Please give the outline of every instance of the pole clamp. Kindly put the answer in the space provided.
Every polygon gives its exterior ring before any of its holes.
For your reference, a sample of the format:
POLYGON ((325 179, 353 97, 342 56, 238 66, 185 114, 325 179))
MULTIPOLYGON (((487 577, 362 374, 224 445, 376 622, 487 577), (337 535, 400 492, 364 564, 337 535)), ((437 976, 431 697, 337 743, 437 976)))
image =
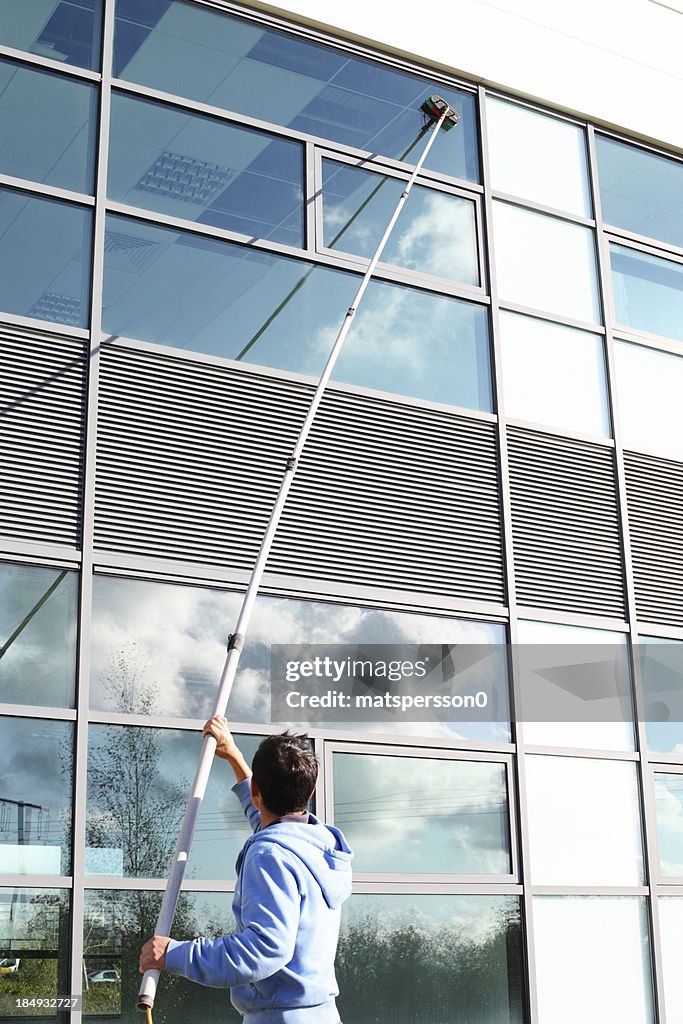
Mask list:
POLYGON ((346 315, 348 317, 353 317, 356 311, 355 307, 352 306, 348 308, 346 315))
POLYGON ((240 651, 243 649, 244 643, 244 636, 240 633, 232 633, 234 634, 229 634, 227 648, 228 652, 233 649, 240 651))
POLYGON ((294 472, 297 467, 297 459, 295 456, 291 456, 287 459, 286 470, 288 472, 294 472))

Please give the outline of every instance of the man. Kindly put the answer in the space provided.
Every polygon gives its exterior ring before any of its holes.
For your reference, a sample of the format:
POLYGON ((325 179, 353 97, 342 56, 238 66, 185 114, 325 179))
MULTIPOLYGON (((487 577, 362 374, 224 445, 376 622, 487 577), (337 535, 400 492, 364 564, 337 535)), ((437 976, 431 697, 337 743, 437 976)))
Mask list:
POLYGON ((254 755, 251 773, 228 728, 226 719, 217 715, 204 725, 203 735, 212 734, 217 740, 216 755, 230 762, 236 779, 235 792, 254 832, 239 854, 233 909, 237 922, 237 933, 214 940, 203 938, 182 942, 156 935, 141 948, 140 971, 163 968, 204 985, 230 988, 232 1005, 244 1016, 244 1024, 340 1024, 334 997, 338 994, 334 969, 341 905, 351 892, 351 852, 340 829, 324 824, 306 810, 317 779, 318 764, 305 736, 275 735, 265 738, 254 755))

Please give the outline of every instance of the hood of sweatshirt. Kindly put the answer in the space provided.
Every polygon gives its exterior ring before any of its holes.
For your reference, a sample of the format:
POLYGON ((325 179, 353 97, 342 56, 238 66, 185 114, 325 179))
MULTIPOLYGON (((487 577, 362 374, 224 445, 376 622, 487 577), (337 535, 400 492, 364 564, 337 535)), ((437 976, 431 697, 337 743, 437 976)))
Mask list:
POLYGON ((339 907, 351 892, 351 862, 353 855, 342 832, 338 828, 325 824, 310 813, 308 823, 290 822, 276 822, 254 833, 247 843, 245 849, 252 844, 266 842, 275 843, 293 853, 305 866, 317 883, 328 906, 333 909, 339 907))

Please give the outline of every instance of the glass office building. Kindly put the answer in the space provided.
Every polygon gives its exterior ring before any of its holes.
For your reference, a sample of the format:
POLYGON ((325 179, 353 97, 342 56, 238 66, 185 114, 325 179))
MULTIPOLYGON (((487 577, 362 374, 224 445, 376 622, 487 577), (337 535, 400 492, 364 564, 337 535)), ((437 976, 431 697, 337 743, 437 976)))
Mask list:
MULTIPOLYGON (((344 829, 355 851, 354 894, 345 908, 337 960, 344 1024, 673 1024, 683 1012, 683 731, 647 694, 676 686, 675 659, 683 639, 683 423, 683 163, 673 155, 585 121, 235 5, 185 0, 4 0, 0 5, 0 446, 0 1019, 68 1019, 34 1000, 82 993, 69 1019, 136 1018, 137 956, 153 925, 199 747, 197 730, 210 712, 227 639, 290 448, 330 345, 425 139, 420 104, 437 92, 459 111, 460 126, 437 140, 356 318, 291 493, 231 700, 230 715, 248 756, 268 731, 270 643, 606 644, 622 650, 629 666, 630 719, 619 723, 510 723, 515 666, 500 681, 500 721, 469 729, 448 723, 311 729, 322 768, 316 808, 344 829)), ((230 931, 235 856, 247 833, 224 764, 216 764, 203 809, 173 932, 179 938, 230 931)), ((237 1021, 225 993, 164 976, 155 1008, 156 1021, 237 1021)))

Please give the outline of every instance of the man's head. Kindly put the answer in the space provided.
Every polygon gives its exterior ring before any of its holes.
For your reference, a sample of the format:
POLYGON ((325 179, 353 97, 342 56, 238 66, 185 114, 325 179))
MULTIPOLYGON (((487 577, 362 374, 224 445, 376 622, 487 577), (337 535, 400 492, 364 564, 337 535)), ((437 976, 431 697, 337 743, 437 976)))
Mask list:
POLYGON ((315 787, 318 771, 318 764, 306 734, 298 736, 286 732, 266 737, 259 746, 252 761, 253 780, 265 808, 273 814, 279 816, 304 811, 315 787))

